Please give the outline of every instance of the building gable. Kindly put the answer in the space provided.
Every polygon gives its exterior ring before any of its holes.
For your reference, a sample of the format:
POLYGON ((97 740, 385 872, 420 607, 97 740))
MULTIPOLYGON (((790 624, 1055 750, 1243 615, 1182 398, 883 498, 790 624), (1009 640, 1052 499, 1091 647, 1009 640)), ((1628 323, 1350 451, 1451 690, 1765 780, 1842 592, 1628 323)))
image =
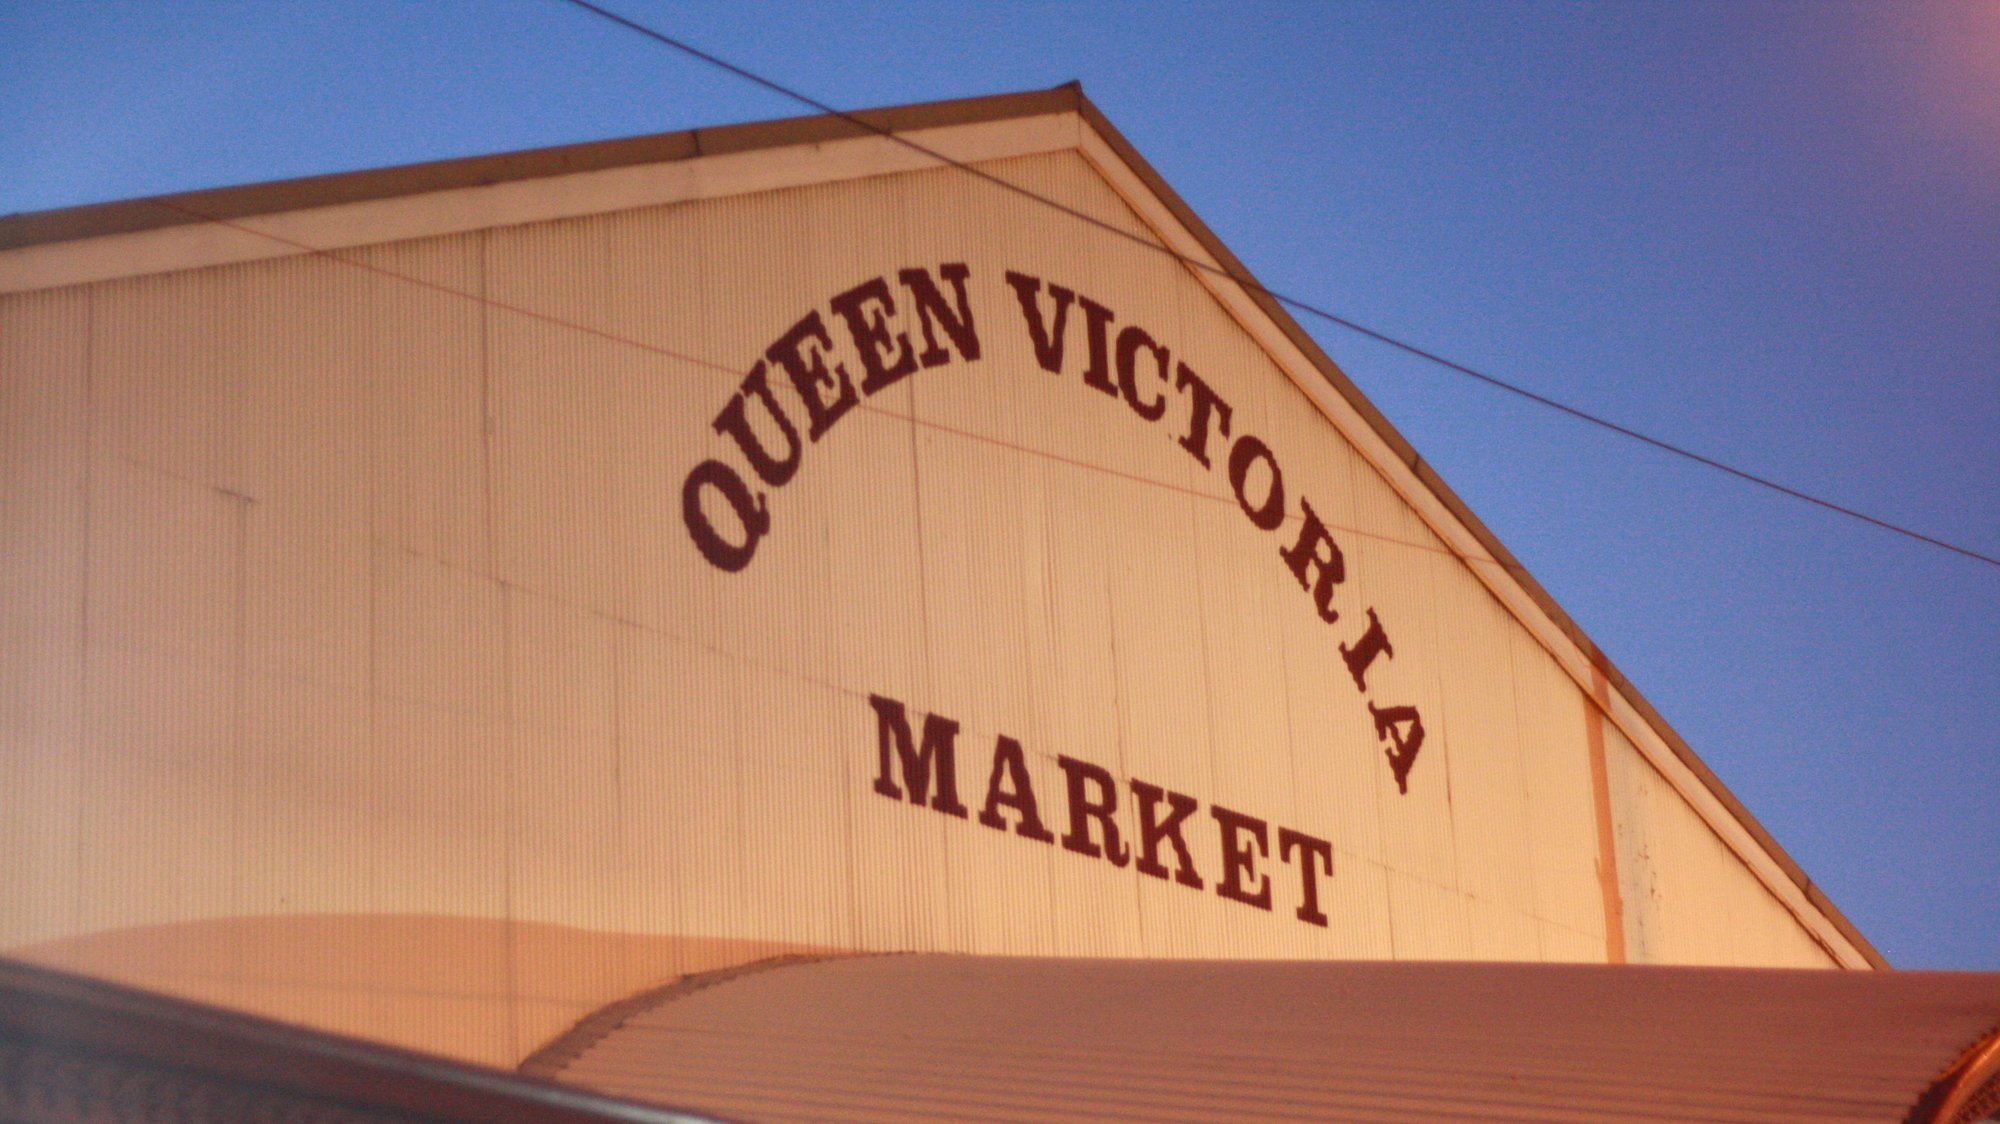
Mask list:
POLYGON ((783 951, 926 951, 1151 957, 1611 960, 1864 966, 1874 955, 1327 360, 1080 96, 1062 91, 886 122, 978 169, 973 175, 837 121, 621 149, 632 161, 516 157, 520 179, 487 167, 175 202, 217 221, 146 226, 126 211, 36 220, 72 238, 0 250, 10 500, 38 521, 6 599, 50 610, 7 617, 10 647, 41 654, 5 686, 21 700, 6 821, 24 826, 1 942, 18 954, 313 1023, 510 1063, 595 1006, 676 975, 783 951), (379 1006, 350 1003, 353 963, 414 945, 459 948, 455 979, 358 984, 379 1006))

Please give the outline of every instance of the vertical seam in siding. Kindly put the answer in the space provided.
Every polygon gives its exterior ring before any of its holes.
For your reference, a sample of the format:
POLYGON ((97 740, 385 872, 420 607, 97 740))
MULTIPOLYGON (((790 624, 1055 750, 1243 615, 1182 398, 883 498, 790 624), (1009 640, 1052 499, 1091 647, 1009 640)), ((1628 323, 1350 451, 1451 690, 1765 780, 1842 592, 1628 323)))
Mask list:
POLYGON ((518 878, 516 833, 523 817, 519 813, 521 786, 517 740, 520 736, 513 688, 519 668, 517 660, 516 616, 519 610, 520 591, 506 581, 495 581, 499 591, 502 653, 502 703, 505 726, 502 741, 507 792, 498 809, 486 812, 500 818, 502 874, 502 945, 505 961, 502 979, 506 1039, 508 1051, 516 1060, 530 1053, 530 1046, 521 1041, 521 1009, 524 997, 521 985, 521 953, 516 890, 518 878))
POLYGON ((80 542, 78 552, 78 686, 74 744, 70 766, 74 780, 74 808, 75 831, 71 855, 74 879, 72 900, 69 904, 71 934, 83 932, 85 809, 87 798, 85 782, 91 745, 91 688, 92 646, 91 641, 93 541, 93 498, 98 422, 95 393, 97 353, 95 336, 102 293, 99 285, 86 288, 83 347, 84 429, 82 446, 80 542))
POLYGON ((228 808, 229 844, 233 854, 226 901, 232 912, 243 916, 253 912, 246 888, 247 848, 245 844, 245 801, 248 752, 246 743, 247 657, 248 630, 251 498, 224 491, 233 508, 234 556, 233 624, 231 640, 230 699, 230 752, 227 772, 231 795, 228 808))
POLYGON ((1598 842, 1598 875, 1604 904, 1606 952, 1609 963, 1621 964, 1627 961, 1623 907, 1610 798, 1604 734, 1604 707, 1608 706, 1608 680, 1601 669, 1592 667, 1592 696, 1585 700, 1586 729, 1598 842))
POLYGON ((485 574, 494 577, 501 576, 500 561, 501 553, 497 529, 494 490, 495 464, 494 453, 495 421, 491 382, 492 323, 491 318, 492 307, 488 231, 480 231, 475 243, 477 268, 477 325, 480 409, 480 436, 483 536, 485 547, 485 574))

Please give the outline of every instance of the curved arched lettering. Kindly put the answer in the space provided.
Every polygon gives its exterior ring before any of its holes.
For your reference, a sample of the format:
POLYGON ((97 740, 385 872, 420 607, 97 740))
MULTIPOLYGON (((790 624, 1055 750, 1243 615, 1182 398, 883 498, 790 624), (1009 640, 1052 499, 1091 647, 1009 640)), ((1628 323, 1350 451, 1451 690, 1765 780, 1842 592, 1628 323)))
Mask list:
POLYGON ((683 486, 683 517, 695 545, 709 563, 727 572, 736 572, 746 567, 754 555, 758 543, 769 530, 770 519, 765 498, 762 494, 754 494, 736 471, 720 461, 708 460, 697 465, 688 475, 683 486), (721 534, 711 521, 702 502, 703 489, 712 489, 728 504, 739 522, 743 535, 741 542, 732 542, 721 534))
MULTIPOLYGON (((772 524, 768 496, 748 481, 776 490, 797 476, 805 451, 866 399, 925 368, 982 357, 967 265, 948 261, 933 268, 949 284, 950 298, 928 268, 897 270, 901 299, 879 275, 829 298, 832 319, 810 310, 765 351, 713 421, 714 432, 731 440, 749 473, 712 458, 695 466, 683 483, 683 517, 695 546, 710 564, 732 574, 747 567, 772 524), (768 382, 770 370, 781 370, 805 422, 803 436, 768 382)), ((1123 400, 1134 416, 1149 423, 1168 422, 1172 438, 1204 472, 1222 458, 1236 504, 1258 530, 1279 533, 1295 504, 1298 530, 1277 547, 1280 558, 1325 624, 1343 620, 1334 601, 1347 576, 1346 558, 1328 526, 1302 491, 1288 491, 1282 467, 1270 444, 1248 431, 1232 435, 1232 404, 1152 333, 1073 289, 1011 270, 1002 275, 1013 295, 1035 364, 1055 376, 1077 371, 1085 387, 1123 400)), ((1412 705, 1377 706, 1366 672, 1396 652, 1374 607, 1356 606, 1366 611, 1368 628, 1357 638, 1338 644, 1340 657, 1373 716, 1399 790, 1403 791, 1425 736, 1420 715, 1412 705)), ((1078 761, 1062 758, 1071 788, 1072 821, 1063 845, 1123 865, 1131 854, 1113 824, 1109 783, 1078 761), (1103 844, 1092 839, 1091 822, 1100 824, 1103 844)), ((1260 821, 1222 817, 1228 855, 1219 893, 1268 909, 1268 891, 1252 886, 1250 871, 1271 852, 1260 821)), ((922 747, 905 751, 910 735, 895 743, 912 800, 925 801, 936 758, 940 809, 967 815, 954 794, 949 739, 927 728, 922 747)), ((998 806, 1019 809, 1022 834, 1047 842, 1054 838, 1037 820, 1025 770, 1011 763, 1004 738, 980 823, 1001 828, 998 806), (1018 801, 1000 785, 1012 780, 1018 801)), ((1134 787, 1142 798, 1141 871, 1160 877, 1157 848, 1186 814, 1178 801, 1170 821, 1154 822, 1151 789, 1134 787)), ((1332 864, 1318 841, 1301 835, 1280 837, 1281 857, 1297 853, 1308 880, 1332 864)), ((1326 923, 1309 883, 1298 916, 1314 924, 1326 923)), ((886 747, 878 791, 894 792, 886 747)))
POLYGON ((1145 421, 1158 421, 1166 412, 1167 402, 1164 390, 1154 396, 1150 402, 1142 401, 1136 375, 1137 351, 1144 349, 1153 352, 1160 381, 1165 385, 1169 380, 1170 358, 1168 350, 1142 328, 1132 324, 1121 331, 1116 341, 1116 369, 1122 394, 1131 410, 1145 421))
POLYGON ((1238 438, 1231 450, 1228 468, 1230 482, 1240 507, 1255 527, 1265 530, 1273 530, 1283 522, 1285 511, 1285 496, 1282 473, 1271 451, 1266 444, 1254 436, 1246 434, 1238 438), (1253 507, 1246 494, 1247 479, 1251 464, 1261 459, 1267 465, 1270 479, 1264 501, 1253 507))
POLYGON ((801 463, 803 447, 798 434, 768 388, 766 363, 759 361, 744 380, 738 392, 717 416, 713 424, 714 431, 731 438, 762 480, 771 487, 780 487, 792 478, 801 463), (772 457, 748 419, 745 405, 753 398, 761 402, 766 414, 786 440, 786 453, 781 457, 772 457))

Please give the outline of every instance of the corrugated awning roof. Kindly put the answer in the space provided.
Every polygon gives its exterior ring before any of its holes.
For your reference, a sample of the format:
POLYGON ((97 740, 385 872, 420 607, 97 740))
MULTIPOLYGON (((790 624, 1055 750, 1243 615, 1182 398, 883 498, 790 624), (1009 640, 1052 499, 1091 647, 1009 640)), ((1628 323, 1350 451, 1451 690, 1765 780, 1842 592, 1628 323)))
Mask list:
POLYGON ((1992 1085, 2000 1010, 2000 974, 1461 963, 1128 961, 900 955, 796 962, 693 979, 607 1010, 530 1063, 540 1071, 598 1090, 746 1119, 1343 1119, 1858 1121, 1969 1119, 1966 1095, 1992 1085))

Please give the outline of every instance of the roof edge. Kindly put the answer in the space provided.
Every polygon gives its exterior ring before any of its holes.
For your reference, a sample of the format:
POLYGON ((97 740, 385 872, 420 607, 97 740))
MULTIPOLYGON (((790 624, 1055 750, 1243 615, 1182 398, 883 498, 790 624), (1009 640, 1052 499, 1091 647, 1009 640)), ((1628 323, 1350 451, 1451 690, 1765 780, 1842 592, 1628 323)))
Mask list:
POLYGON ((0 251, 316 207, 374 201, 424 193, 773 148, 1035 116, 1079 109, 1082 99, 1080 84, 1073 82, 1049 89, 945 100, 839 114, 817 114, 313 176, 128 199, 0 216, 0 251))
POLYGON ((1765 851, 1806 897, 1875 969, 1891 969, 1889 962, 1807 875, 1801 867, 1524 566, 1362 392, 1277 299, 1254 276, 1079 88, 1077 92, 1077 111, 1276 326, 1311 361, 1325 379, 1497 561, 1651 727, 1681 761, 1765 851))

